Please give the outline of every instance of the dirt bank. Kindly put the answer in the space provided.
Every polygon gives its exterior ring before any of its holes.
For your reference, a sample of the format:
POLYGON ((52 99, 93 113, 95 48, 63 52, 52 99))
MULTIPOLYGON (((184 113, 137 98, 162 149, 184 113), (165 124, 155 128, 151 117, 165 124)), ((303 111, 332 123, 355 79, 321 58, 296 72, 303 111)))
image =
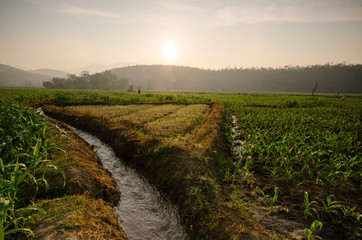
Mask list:
POLYGON ((59 127, 51 129, 52 133, 49 142, 50 142, 63 150, 55 148, 51 151, 49 156, 51 163, 61 168, 64 172, 65 178, 65 183, 62 174, 56 172, 48 171, 48 176, 49 190, 46 192, 40 192, 38 198, 43 200, 38 200, 36 206, 43 208, 47 214, 38 213, 34 215, 34 221, 31 227, 35 235, 34 239, 128 239, 118 222, 114 209, 120 197, 120 193, 117 191, 116 186, 110 174, 101 164, 98 158, 87 143, 64 124, 54 120, 50 121, 59 127))

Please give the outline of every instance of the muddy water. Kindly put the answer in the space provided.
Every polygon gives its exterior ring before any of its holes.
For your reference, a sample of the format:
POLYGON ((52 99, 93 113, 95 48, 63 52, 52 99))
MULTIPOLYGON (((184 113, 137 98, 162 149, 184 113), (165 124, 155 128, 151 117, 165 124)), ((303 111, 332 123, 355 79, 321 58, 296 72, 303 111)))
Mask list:
POLYGON ((232 126, 233 144, 234 142, 232 149, 231 148, 233 155, 233 161, 236 162, 240 161, 242 157, 242 151, 244 150, 245 142, 241 140, 240 139, 240 133, 238 132, 239 126, 236 116, 233 115, 231 116, 233 120, 232 122, 232 126))
POLYGON ((163 197, 154 186, 150 185, 142 176, 138 174, 131 168, 126 166, 120 159, 116 157, 112 148, 102 142, 97 138, 81 130, 75 129, 78 134, 86 140, 89 144, 94 146, 95 151, 105 167, 111 172, 112 176, 115 180, 117 187, 121 193, 121 200, 116 209, 118 215, 123 228, 131 240, 156 240, 160 239, 169 240, 180 240, 189 239, 183 226, 178 211, 177 207, 163 197))

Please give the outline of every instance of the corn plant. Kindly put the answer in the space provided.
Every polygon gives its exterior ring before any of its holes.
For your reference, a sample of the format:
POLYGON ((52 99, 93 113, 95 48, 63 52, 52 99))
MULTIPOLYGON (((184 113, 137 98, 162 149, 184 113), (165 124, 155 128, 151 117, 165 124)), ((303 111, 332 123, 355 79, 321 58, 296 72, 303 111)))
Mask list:
POLYGON ((356 220, 361 226, 362 224, 362 220, 361 222, 362 218, 362 216, 361 218, 362 214, 356 213, 356 217, 355 215, 356 219, 356 220))
POLYGON ((279 191, 277 187, 274 188, 274 194, 272 198, 270 195, 266 195, 259 187, 257 189, 262 195, 264 199, 268 199, 268 202, 265 202, 263 199, 263 203, 270 206, 270 211, 272 214, 274 207, 274 206, 277 201, 279 193, 279 191))
POLYGON ((274 179, 284 176, 287 180, 300 179, 305 179, 305 174, 317 184, 326 184, 335 185, 338 179, 347 182, 351 180, 362 184, 361 171, 362 166, 360 149, 361 143, 358 136, 361 129, 361 121, 359 111, 348 109, 338 109, 331 107, 293 108, 259 108, 243 106, 236 102, 226 104, 227 112, 236 116, 239 124, 238 135, 243 136, 245 144, 243 151, 243 159, 249 171, 259 168, 266 169, 274 179))
POLYGON ((0 193, 0 240, 4 240, 7 235, 13 234, 19 232, 24 232, 32 236, 34 236, 34 234, 32 230, 28 228, 24 227, 20 227, 29 219, 26 217, 24 217, 18 214, 21 212, 30 211, 39 211, 43 213, 45 213, 46 212, 42 209, 38 207, 32 207, 34 206, 20 208, 15 210, 15 209, 10 206, 10 200, 5 199, 0 193))
POLYGON ((304 208, 303 215, 304 213, 304 218, 308 218, 308 216, 312 216, 315 219, 314 213, 316 215, 319 220, 319 216, 320 217, 318 212, 316 208, 312 207, 314 206, 318 206, 318 203, 315 201, 311 201, 309 200, 309 196, 308 192, 305 192, 304 195, 304 208))
POLYGON ((344 217, 346 217, 353 216, 354 211, 355 213, 356 207, 351 207, 342 205, 341 208, 343 216, 344 217))
POLYGON ((307 228, 304 229, 304 233, 307 237, 308 240, 321 239, 322 239, 322 238, 316 235, 314 235, 314 233, 319 227, 319 231, 321 230, 323 225, 321 221, 315 220, 311 225, 311 227, 309 229, 307 228))
POLYGON ((317 198, 322 204, 324 208, 324 212, 327 214, 334 213, 334 214, 338 214, 337 209, 341 209, 342 207, 341 202, 336 200, 335 196, 333 195, 331 195, 327 197, 325 201, 319 198, 317 198))
POLYGON ((0 101, 0 162, 0 208, 1 212, 0 233, 0 240, 4 239, 6 235, 9 235, 20 231, 32 234, 32 231, 26 227, 27 217, 21 216, 21 212, 32 210, 44 211, 40 209, 32 206, 25 207, 30 203, 29 199, 35 197, 41 183, 45 184, 45 189, 48 190, 48 183, 45 177, 46 169, 50 167, 57 169, 64 176, 64 172, 54 166, 48 164, 47 156, 49 148, 47 140, 48 133, 47 129, 48 123, 36 113, 34 109, 18 104, 8 102, 4 103, 0 101), (33 196, 22 197, 20 200, 18 196, 19 192, 25 188, 30 189, 29 193, 32 192, 33 196))

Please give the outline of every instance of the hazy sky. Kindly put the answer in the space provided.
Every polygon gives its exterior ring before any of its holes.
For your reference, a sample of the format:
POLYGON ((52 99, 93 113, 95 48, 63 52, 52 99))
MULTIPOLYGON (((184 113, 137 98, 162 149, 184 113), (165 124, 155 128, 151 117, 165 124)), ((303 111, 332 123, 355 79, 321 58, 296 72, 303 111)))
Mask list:
POLYGON ((362 0, 143 0, 0 0, 0 63, 29 69, 50 68, 66 70, 94 63, 109 64, 117 62, 132 62, 140 64, 169 64, 208 68, 270 66, 322 64, 332 62, 362 63, 362 0), (168 57, 164 55, 164 47, 172 43, 171 49, 168 57))

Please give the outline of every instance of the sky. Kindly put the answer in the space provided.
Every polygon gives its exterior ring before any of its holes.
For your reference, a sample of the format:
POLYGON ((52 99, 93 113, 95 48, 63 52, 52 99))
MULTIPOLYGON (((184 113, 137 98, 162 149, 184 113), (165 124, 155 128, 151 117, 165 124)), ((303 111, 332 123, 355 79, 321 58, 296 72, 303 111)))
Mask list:
POLYGON ((301 66, 317 64, 335 63, 362 64, 362 0, 184 0, 0 0, 0 63, 26 69, 49 68, 63 70, 78 68, 90 64, 134 63, 139 64, 169 64, 214 69, 229 67, 282 67, 286 65, 301 66))

